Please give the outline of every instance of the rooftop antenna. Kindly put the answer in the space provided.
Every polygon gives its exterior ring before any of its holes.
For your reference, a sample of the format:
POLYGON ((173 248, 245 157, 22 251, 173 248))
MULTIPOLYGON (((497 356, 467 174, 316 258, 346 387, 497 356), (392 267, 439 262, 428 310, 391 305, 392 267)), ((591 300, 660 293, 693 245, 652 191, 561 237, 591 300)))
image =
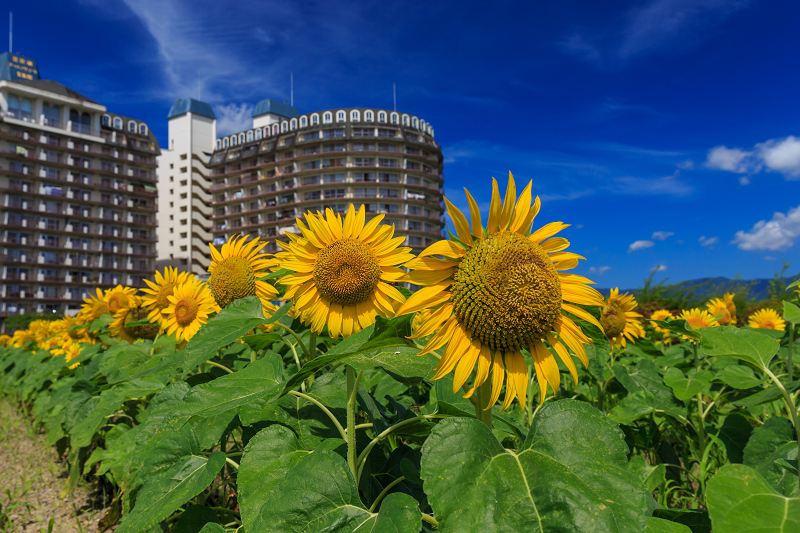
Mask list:
POLYGON ((290 75, 290 105, 293 106, 293 72, 291 72, 290 75))
POLYGON ((13 13, 9 11, 9 52, 13 54, 13 13))
POLYGON ((397 84, 393 83, 393 95, 394 107, 394 111, 398 110, 397 109, 396 100, 396 85, 397 84))
POLYGON ((200 72, 199 69, 197 73, 198 85, 198 100, 201 100, 201 83, 200 72))

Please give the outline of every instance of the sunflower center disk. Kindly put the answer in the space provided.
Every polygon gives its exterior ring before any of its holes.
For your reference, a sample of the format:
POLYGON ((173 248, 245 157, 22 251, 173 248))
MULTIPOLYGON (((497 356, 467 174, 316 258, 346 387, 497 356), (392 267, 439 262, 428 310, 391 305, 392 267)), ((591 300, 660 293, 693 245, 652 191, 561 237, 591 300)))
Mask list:
POLYGON ((601 323, 607 337, 611 338, 616 337, 623 333, 626 325, 626 316, 624 311, 617 303, 611 303, 603 308, 601 316, 601 323))
POLYGON ((553 330, 560 316, 562 300, 560 280, 556 271, 546 252, 540 246, 521 235, 508 232, 501 232, 481 241, 467 253, 454 276, 454 282, 451 288, 456 316, 461 324, 483 343, 496 351, 509 352, 532 346, 553 330))
POLYGON ((129 296, 124 293, 115 293, 108 297, 108 310, 112 315, 118 311, 122 308, 128 306, 129 300, 129 296))
POLYGON ((153 340, 159 331, 159 326, 156 324, 150 324, 139 326, 130 326, 127 324, 146 319, 148 315, 148 310, 138 307, 130 310, 124 320, 126 333, 135 339, 140 339, 140 338, 153 340))
POLYGON ((170 303, 168 299, 168 296, 172 295, 175 285, 171 283, 167 283, 161 287, 157 295, 155 300, 157 308, 161 310, 169 307, 170 303))
POLYGON ((319 251, 314 267, 313 275, 316 287, 322 296, 331 302, 343 305, 353 305, 369 299, 380 280, 381 269, 375 256, 370 247, 364 243, 353 239, 343 239, 336 242, 319 251))
POLYGON ((248 260, 238 257, 227 257, 217 265, 208 280, 208 285, 218 305, 223 308, 235 300, 256 294, 255 275, 254 271, 248 260))
POLYGON ((197 316, 198 312, 198 304, 193 298, 181 298, 175 305, 175 316, 177 324, 181 327, 185 327, 191 324, 197 316))

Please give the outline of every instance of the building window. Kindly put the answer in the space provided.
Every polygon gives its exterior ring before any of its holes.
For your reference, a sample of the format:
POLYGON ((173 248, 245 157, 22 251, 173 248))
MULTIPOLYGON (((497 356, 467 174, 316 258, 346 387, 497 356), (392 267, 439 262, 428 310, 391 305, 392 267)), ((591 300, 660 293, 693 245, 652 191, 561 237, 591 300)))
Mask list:
POLYGON ((259 129, 255 130, 255 139, 258 140, 262 139, 262 131, 259 127, 259 129))
POLYGON ((344 111, 339 111, 337 114, 337 122, 344 122, 346 116, 344 111))
POLYGON ((219 150, 223 147, 222 146, 221 140, 217 139, 216 144, 216 149, 219 150))
POLYGON ((419 127, 419 123, 418 118, 414 117, 412 120, 412 125, 414 128, 418 128, 419 127))
POLYGON ((409 126, 409 118, 407 115, 403 115, 402 120, 403 127, 404 126, 409 126))
POLYGON ((308 117, 304 116, 300 118, 300 127, 303 128, 307 127, 307 118, 308 117))
POLYGON ((128 126, 128 131, 132 133, 136 133, 137 130, 136 123, 132 121, 129 121, 128 126))
POLYGON ((238 140, 239 144, 243 144, 245 141, 245 137, 244 133, 240 133, 238 137, 238 140))
POLYGON ((142 135, 147 135, 147 126, 144 124, 140 124, 139 127, 139 134, 142 135))
POLYGON ((398 114, 396 113, 392 113, 391 115, 391 119, 390 119, 392 124, 398 124, 398 114))
POLYGON ((360 115, 359 111, 355 110, 351 111, 351 121, 359 121, 360 119, 360 115))
POLYGON ((294 130, 297 129, 297 120, 296 118, 292 118, 290 122, 290 127, 289 125, 290 130, 294 130))
POLYGON ((223 140, 223 144, 224 148, 228 148, 229 144, 229 140, 227 137, 223 140))
POLYGON ((323 116, 323 121, 325 124, 329 124, 332 123, 332 115, 330 112, 326 112, 323 116))
POLYGON ((386 122, 386 113, 382 111, 378 113, 378 121, 381 122, 386 122))
POLYGON ((114 120, 114 128, 117 129, 122 129, 122 121, 119 117, 115 117, 114 120))
POLYGON ((311 124, 313 125, 317 125, 319 120, 319 118, 317 114, 313 114, 311 117, 311 124))
POLYGON ((110 116, 108 115, 103 115, 102 118, 102 126, 106 127, 110 127, 110 116))
POLYGON ((254 139, 254 134, 252 130, 251 130, 247 132, 247 142, 252 142, 254 139))
POLYGON ((365 122, 366 121, 370 121, 369 122, 373 121, 373 112, 371 111, 366 111, 364 115, 365 122))
POLYGON ((236 136, 235 135, 231 135, 233 136, 230 136, 230 144, 231 146, 235 146, 237 144, 236 140, 236 136))

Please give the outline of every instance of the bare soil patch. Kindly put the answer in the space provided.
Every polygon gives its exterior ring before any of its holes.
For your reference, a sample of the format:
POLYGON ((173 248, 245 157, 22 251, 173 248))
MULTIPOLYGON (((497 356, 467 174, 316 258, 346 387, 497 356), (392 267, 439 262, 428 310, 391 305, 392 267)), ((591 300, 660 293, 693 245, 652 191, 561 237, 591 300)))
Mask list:
POLYGON ((0 399, 0 506, 0 532, 29 533, 51 532, 56 533, 98 533, 98 520, 108 512, 103 506, 103 496, 82 481, 71 495, 61 497, 68 475, 66 462, 58 456, 54 447, 46 445, 44 434, 36 430, 25 414, 19 411, 13 403, 6 399, 0 399), (54 524, 50 528, 51 518, 54 524))

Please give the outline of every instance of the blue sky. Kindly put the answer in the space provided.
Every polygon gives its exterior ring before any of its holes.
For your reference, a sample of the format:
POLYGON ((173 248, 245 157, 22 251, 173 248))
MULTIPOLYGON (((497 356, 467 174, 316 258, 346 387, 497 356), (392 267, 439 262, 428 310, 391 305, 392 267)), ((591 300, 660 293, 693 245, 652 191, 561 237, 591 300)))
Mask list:
POLYGON ((166 138, 166 114, 176 98, 199 97, 213 105, 223 133, 247 128, 254 103, 266 97, 289 101, 289 73, 294 73, 294 104, 302 111, 344 107, 392 107, 392 83, 397 82, 397 108, 431 122, 445 154, 445 193, 456 205, 466 208, 465 185, 487 207, 493 175, 505 186, 509 169, 521 183, 531 180, 543 203, 539 223, 561 220, 574 225, 562 233, 587 260, 574 272, 587 275, 603 287, 636 287, 658 264, 671 281, 716 276, 771 277, 784 260, 792 263, 790 274, 800 271, 800 74, 797 57, 797 28, 800 6, 796 1, 687 0, 518 2, 289 2, 248 2, 152 0, 86 0, 74 2, 31 2, 14 5, 14 51, 37 59, 42 77, 56 80, 108 106, 112 111, 146 120, 161 141, 166 138))

